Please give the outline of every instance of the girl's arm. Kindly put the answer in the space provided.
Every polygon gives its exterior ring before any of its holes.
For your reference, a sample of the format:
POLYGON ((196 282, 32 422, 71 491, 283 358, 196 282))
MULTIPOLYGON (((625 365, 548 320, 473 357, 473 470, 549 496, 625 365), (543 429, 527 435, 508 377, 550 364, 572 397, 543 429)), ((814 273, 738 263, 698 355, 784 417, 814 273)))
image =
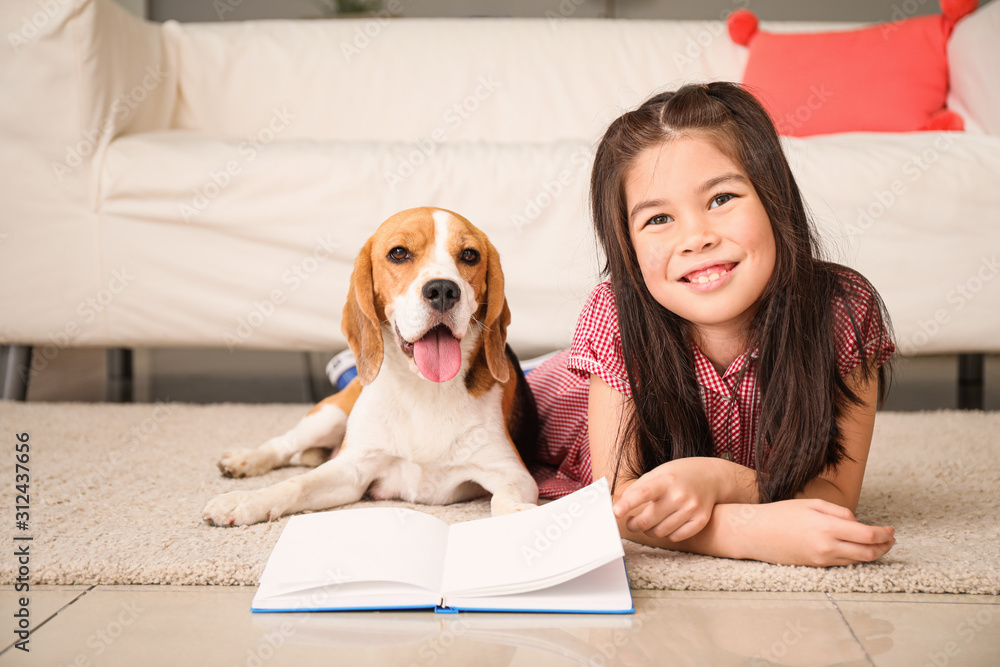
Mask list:
POLYGON ((647 545, 674 550, 735 559, 749 559, 778 564, 824 567, 856 564, 875 560, 889 551, 895 542, 893 528, 868 526, 857 521, 849 510, 823 500, 811 499, 795 499, 765 504, 728 504, 715 506, 710 519, 704 528, 693 537, 680 541, 629 531, 624 524, 624 517, 617 520, 622 537, 647 545))
POLYGON ((796 498, 816 498, 826 500, 848 509, 852 512, 856 511, 870 449, 876 413, 878 389, 878 380, 865 382, 858 367, 844 379, 849 387, 863 401, 861 405, 850 404, 838 421, 843 445, 847 456, 835 470, 828 470, 809 482, 796 498))
MULTIPOLYGON (((623 472, 614 488, 615 514, 621 517, 632 513, 622 525, 630 531, 649 533, 651 537, 669 537, 676 542, 694 536, 706 526, 716 505, 741 502, 752 503, 757 499, 756 473, 748 468, 715 457, 690 457, 665 463, 636 479, 626 479, 623 472)), ((588 423, 593 479, 605 476, 611 481, 615 474, 616 448, 628 403, 625 396, 611 387, 598 376, 592 373, 588 401, 588 423)))
MULTIPOLYGON (((848 385, 863 401, 858 405, 849 405, 838 422, 846 457, 836 469, 826 471, 810 482, 796 497, 823 499, 855 512, 860 494, 874 427, 878 387, 877 381, 864 382, 859 370, 855 370, 845 379, 848 385)), ((757 503, 759 498, 756 473, 750 468, 715 457, 693 457, 669 462, 647 473, 630 493, 624 495, 622 505, 625 512, 664 495, 667 489, 677 489, 678 481, 688 480, 701 486, 704 499, 714 498, 714 504, 745 503, 757 503)), ((619 398, 604 398, 604 404, 618 403, 615 409, 620 411, 625 398, 592 375, 619 398)), ((642 520, 632 526, 636 530, 642 523, 644 531, 656 524, 645 526, 642 520)), ((605 393, 603 388, 598 386, 598 393, 605 393)))
MULTIPOLYGON (((864 526, 855 520, 850 510, 820 499, 798 499, 757 506, 754 471, 717 459, 689 459, 670 463, 687 463, 687 468, 662 466, 637 479, 618 482, 613 498, 621 536, 651 546, 733 558, 746 558, 786 564, 835 565, 862 562, 878 558, 890 549, 894 541, 892 528, 864 526), (723 466, 710 463, 719 460, 723 466)), ((869 420, 861 406, 845 415, 842 424, 846 448, 854 463, 845 462, 836 473, 813 480, 803 493, 857 503, 874 417, 874 401, 869 420), (867 433, 863 448, 858 446, 867 433)), ((622 423, 627 399, 592 374, 589 401, 589 429, 593 478, 613 477, 618 427, 622 423)), ((863 391, 859 395, 874 399, 874 393, 863 391)))

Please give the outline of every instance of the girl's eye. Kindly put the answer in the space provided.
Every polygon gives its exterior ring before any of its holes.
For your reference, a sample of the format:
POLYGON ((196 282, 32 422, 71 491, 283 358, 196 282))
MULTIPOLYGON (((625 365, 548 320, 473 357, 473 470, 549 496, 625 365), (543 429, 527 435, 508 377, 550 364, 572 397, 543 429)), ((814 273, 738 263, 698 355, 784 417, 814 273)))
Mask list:
POLYGON ((710 208, 720 206, 735 198, 735 195, 728 193, 723 193, 714 197, 711 201, 710 208))
POLYGON ((670 215, 661 214, 653 217, 648 220, 646 224, 649 225, 662 225, 672 221, 673 219, 670 215))
POLYGON ((409 251, 404 247, 398 246, 393 248, 389 251, 388 258, 397 263, 404 261, 409 258, 409 251))
POLYGON ((479 261, 480 257, 480 253, 476 250, 471 248, 463 250, 460 257, 463 262, 474 265, 479 261))

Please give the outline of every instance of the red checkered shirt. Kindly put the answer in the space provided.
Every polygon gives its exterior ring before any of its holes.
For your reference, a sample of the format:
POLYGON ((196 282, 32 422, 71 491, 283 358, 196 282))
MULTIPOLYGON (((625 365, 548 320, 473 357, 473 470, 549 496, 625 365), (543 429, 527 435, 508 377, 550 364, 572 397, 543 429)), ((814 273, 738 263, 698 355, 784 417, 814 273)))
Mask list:
MULTIPOLYGON (((553 356, 526 376, 537 403, 541 422, 538 464, 532 468, 542 497, 562 497, 592 482, 587 417, 590 374, 595 374, 616 390, 631 398, 631 391, 625 367, 613 290, 609 282, 603 282, 594 289, 579 318, 571 348, 553 356)), ((740 354, 721 375, 697 347, 693 346, 696 375, 710 428, 716 455, 750 468, 755 468, 755 445, 761 395, 757 382, 756 351, 740 354)), ((838 370, 845 376, 860 363, 861 358, 849 317, 842 301, 834 301, 838 370)), ((864 333, 873 296, 847 273, 841 273, 856 319, 864 333)), ((865 339, 865 358, 874 356, 879 366, 895 351, 891 340, 872 331, 865 339)))

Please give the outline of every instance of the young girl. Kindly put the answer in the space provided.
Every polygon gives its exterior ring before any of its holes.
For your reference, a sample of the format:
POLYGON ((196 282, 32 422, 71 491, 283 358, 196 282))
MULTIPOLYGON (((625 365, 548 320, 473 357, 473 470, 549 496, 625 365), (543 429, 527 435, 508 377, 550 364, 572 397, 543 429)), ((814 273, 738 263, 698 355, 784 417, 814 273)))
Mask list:
POLYGON ((709 83, 657 95, 612 123, 598 147, 591 182, 591 204, 609 281, 596 286, 580 316, 571 349, 554 356, 528 375, 542 418, 542 460, 557 470, 539 480, 542 496, 559 497, 606 475, 612 485, 615 512, 623 538, 664 548, 778 563, 827 566, 873 561, 894 544, 893 528, 865 526, 854 518, 872 435, 876 406, 887 390, 887 360, 895 349, 885 308, 870 282, 848 268, 822 261, 801 197, 767 113, 752 95, 733 83, 709 83))

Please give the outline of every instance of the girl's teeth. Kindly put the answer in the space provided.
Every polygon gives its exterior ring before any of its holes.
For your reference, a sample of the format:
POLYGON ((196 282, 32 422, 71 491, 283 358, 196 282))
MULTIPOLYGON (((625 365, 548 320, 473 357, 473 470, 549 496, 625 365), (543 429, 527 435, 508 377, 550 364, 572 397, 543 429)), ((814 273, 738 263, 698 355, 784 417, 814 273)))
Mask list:
POLYGON ((697 283, 702 284, 706 284, 717 280, 726 275, 729 271, 722 271, 721 273, 717 272, 713 273, 708 276, 703 275, 698 277, 696 280, 697 283))

